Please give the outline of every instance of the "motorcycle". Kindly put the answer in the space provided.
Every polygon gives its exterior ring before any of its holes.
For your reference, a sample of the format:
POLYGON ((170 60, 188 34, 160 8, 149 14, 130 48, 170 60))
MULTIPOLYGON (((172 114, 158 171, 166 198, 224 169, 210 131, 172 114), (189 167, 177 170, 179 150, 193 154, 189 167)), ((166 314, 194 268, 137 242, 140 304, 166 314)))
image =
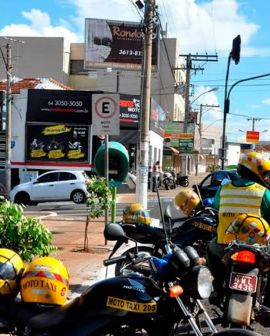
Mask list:
MULTIPOLYGON (((122 256, 133 256, 134 259, 139 256, 143 257, 146 255, 160 257, 168 253, 168 243, 171 242, 180 247, 184 247, 188 245, 193 245, 201 256, 205 256, 208 243, 216 234, 217 220, 217 213, 214 209, 202 206, 191 217, 187 217, 172 219, 169 206, 166 208, 164 216, 162 215, 163 228, 155 227, 150 225, 138 224, 129 224, 121 222, 119 223, 127 236, 137 243, 144 244, 138 246, 132 247, 123 252, 122 256)), ((121 275, 123 270, 127 265, 126 259, 120 260, 116 263, 115 270, 115 275, 121 275)), ((113 256, 116 252, 123 244, 129 241, 124 239, 117 241, 112 251, 110 256, 113 256)), ((131 264, 128 266, 136 271, 140 268, 142 268, 142 264, 131 264)))
POLYGON ((189 186, 189 180, 188 176, 179 176, 178 179, 178 183, 180 186, 187 187, 189 186))
MULTIPOLYGON (((134 309, 138 312, 140 309, 149 314, 141 314, 136 320, 136 314, 133 314, 132 321, 137 325, 147 326, 148 335, 176 335, 184 331, 190 333, 191 329, 196 336, 202 336, 206 334, 206 330, 202 331, 202 325, 206 325, 207 329, 207 335, 239 335, 237 330, 230 330, 223 332, 218 332, 201 301, 203 299, 209 298, 212 290, 212 277, 208 268, 201 264, 201 259, 195 249, 189 246, 182 249, 170 242, 169 247, 171 252, 161 258, 153 257, 145 257, 138 260, 130 259, 128 255, 105 260, 103 265, 107 266, 113 264, 118 259, 127 259, 129 263, 148 262, 148 266, 151 271, 150 276, 145 276, 141 273, 134 273, 127 270, 126 275, 114 278, 123 280, 123 289, 116 294, 109 300, 109 304, 116 310, 125 310, 134 309), (127 297, 127 288, 133 288, 127 297)), ((111 223, 106 226, 104 233, 106 240, 113 240, 130 239, 124 232, 119 224, 111 223)))
POLYGON ((163 173, 163 177, 162 182, 166 190, 173 189, 177 188, 176 187, 176 178, 175 173, 172 169, 171 171, 167 171, 163 173))
MULTIPOLYGON (((207 267, 200 265, 198 255, 191 249, 182 250, 171 245, 172 252, 162 259, 154 258, 148 261, 153 270, 152 277, 147 278, 138 273, 102 280, 92 285, 78 297, 62 306, 49 305, 36 303, 25 303, 18 297, 1 297, 0 304, 0 333, 21 336, 97 336, 148 335, 152 336, 175 335, 181 328, 180 322, 188 322, 196 336, 203 336, 198 318, 203 315, 211 335, 226 336, 244 335, 249 336, 258 334, 246 332, 240 333, 236 330, 218 332, 203 306, 200 300, 206 298, 210 295, 212 282, 211 274, 207 267)), ((104 234, 107 240, 127 238, 119 225, 112 224, 106 226, 104 234)), ((104 260, 104 265, 114 264, 118 258, 104 260)))
POLYGON ((244 328, 249 327, 254 320, 266 327, 270 327, 270 307, 266 307, 264 303, 267 281, 269 281, 270 257, 269 247, 267 246, 258 244, 250 245, 244 242, 234 240, 229 245, 223 258, 226 270, 224 286, 223 306, 225 323, 229 325, 236 325, 244 328))

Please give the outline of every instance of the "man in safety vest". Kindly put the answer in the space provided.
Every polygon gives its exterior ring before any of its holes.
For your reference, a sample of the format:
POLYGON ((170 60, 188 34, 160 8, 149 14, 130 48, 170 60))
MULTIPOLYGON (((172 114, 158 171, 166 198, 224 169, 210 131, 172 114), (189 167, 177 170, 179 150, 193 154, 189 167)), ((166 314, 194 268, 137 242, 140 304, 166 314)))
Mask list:
POLYGON ((214 276, 214 286, 217 296, 222 288, 224 277, 224 268, 221 260, 224 254, 224 250, 228 242, 224 240, 225 233, 228 227, 234 219, 243 213, 251 213, 262 217, 270 224, 270 190, 268 190, 270 183, 270 160, 264 159, 260 153, 254 152, 249 152, 241 156, 237 169, 238 173, 240 177, 221 186, 218 190, 215 196, 213 206, 219 210, 219 221, 217 231, 217 237, 210 242, 207 253, 207 259, 208 265, 214 276))

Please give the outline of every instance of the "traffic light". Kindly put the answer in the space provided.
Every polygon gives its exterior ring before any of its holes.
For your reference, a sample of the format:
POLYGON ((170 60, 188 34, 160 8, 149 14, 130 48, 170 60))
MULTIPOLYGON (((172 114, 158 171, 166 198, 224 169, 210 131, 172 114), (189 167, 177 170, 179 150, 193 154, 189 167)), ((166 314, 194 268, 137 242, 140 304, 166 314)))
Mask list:
MULTIPOLYGON (((112 141, 108 143, 108 150, 109 162, 108 164, 109 182, 111 186, 120 186, 127 176, 129 167, 129 156, 128 152, 124 146, 120 143, 112 141)), ((102 144, 99 148, 94 158, 94 163, 96 171, 99 176, 105 176, 105 144, 102 144)))
POLYGON ((234 60, 236 65, 239 63, 240 59, 241 42, 241 38, 239 34, 238 36, 233 39, 231 54, 232 59, 234 60))

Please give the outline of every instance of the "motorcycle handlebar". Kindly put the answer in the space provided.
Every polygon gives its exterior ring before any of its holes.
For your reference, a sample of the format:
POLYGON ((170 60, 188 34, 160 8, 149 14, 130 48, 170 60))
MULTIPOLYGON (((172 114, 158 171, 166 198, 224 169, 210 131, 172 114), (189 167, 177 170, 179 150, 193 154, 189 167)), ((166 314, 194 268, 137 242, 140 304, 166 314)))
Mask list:
POLYGON ((103 263, 104 266, 108 266, 114 264, 115 264, 120 261, 126 260, 127 258, 127 256, 125 255, 121 256, 120 256, 104 260, 103 263))

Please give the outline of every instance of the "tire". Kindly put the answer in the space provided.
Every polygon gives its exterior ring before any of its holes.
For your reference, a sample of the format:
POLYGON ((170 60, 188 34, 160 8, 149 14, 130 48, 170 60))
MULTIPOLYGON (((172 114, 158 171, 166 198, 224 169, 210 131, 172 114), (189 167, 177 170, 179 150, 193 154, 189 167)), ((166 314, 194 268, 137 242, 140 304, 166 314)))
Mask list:
POLYGON ((185 180, 181 182, 180 185, 184 187, 188 187, 189 185, 189 181, 187 180, 185 180))
POLYGON ((169 190, 169 184, 167 179, 166 178, 163 182, 164 186, 166 190, 169 190))
POLYGON ((231 329, 229 330, 221 331, 215 334, 217 336, 260 336, 262 335, 255 332, 247 330, 239 329, 231 329))
POLYGON ((25 205, 29 205, 31 204, 31 200, 29 194, 25 192, 20 192, 15 196, 14 201, 15 203, 25 205))
POLYGON ((71 197, 71 201, 72 201, 76 204, 81 204, 85 202, 85 195, 83 191, 79 190, 76 190, 72 192, 71 197))
MULTIPOLYGON (((142 264, 132 265, 130 267, 126 267, 125 270, 129 272, 137 272, 149 275, 149 269, 148 264, 140 263, 142 264)), ((119 261, 115 266, 115 276, 123 275, 122 274, 122 270, 125 266, 129 264, 129 262, 125 260, 121 261, 119 261)), ((153 255, 153 248, 145 246, 138 246, 138 251, 139 255, 144 254, 153 255)), ((135 247, 134 247, 125 251, 122 255, 126 255, 130 253, 134 255, 136 251, 135 247)))

